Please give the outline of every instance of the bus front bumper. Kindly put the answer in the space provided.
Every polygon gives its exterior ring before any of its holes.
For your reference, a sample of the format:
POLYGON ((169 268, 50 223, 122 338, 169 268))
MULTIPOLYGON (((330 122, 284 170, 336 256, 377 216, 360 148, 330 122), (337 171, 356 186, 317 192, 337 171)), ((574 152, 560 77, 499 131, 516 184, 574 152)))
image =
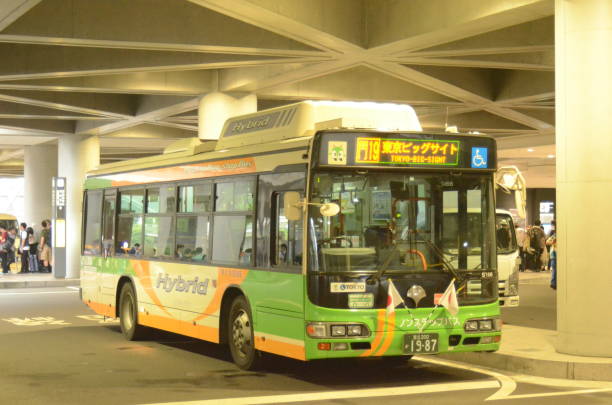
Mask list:
POLYGON ((452 330, 444 329, 426 329, 421 333, 417 330, 408 331, 404 330, 377 332, 372 336, 366 339, 318 339, 306 338, 305 344, 306 360, 332 358, 364 357, 398 356, 432 354, 452 352, 496 351, 500 348, 501 332, 479 333, 466 333, 461 329, 452 330), (425 344, 419 345, 420 351, 411 351, 409 347, 414 338, 405 335, 428 335, 424 338, 433 344, 432 338, 436 338, 436 347, 429 346, 429 350, 425 350, 425 344))

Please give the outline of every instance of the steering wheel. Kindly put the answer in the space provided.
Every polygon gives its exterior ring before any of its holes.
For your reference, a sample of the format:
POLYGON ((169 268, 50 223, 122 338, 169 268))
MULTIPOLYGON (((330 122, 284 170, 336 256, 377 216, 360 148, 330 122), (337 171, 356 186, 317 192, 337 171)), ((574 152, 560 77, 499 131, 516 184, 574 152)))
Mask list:
POLYGON ((406 251, 409 254, 415 255, 419 257, 420 258, 423 270, 423 271, 427 271, 427 262, 425 257, 423 253, 420 251, 416 249, 410 249, 406 251))

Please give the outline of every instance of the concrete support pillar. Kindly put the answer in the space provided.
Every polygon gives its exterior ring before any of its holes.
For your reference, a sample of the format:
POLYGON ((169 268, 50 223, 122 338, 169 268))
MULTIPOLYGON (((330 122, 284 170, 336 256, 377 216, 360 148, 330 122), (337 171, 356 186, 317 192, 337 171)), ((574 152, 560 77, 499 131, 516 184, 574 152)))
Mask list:
POLYGON ((214 92, 206 95, 200 100, 198 116, 199 138, 205 140, 215 140, 219 138, 224 124, 228 118, 239 115, 253 113, 257 111, 257 97, 253 94, 243 95, 237 96, 219 92, 214 92))
POLYGON ((59 138, 58 155, 59 159, 58 170, 58 176, 66 178, 66 261, 65 278, 78 278, 80 266, 81 240, 82 208, 83 184, 86 172, 98 166, 100 161, 100 146, 98 137, 63 136, 59 138))
POLYGON ((612 174, 610 159, 612 151, 612 77, 609 72, 612 60, 612 2, 608 0, 556 0, 555 7, 556 109, 557 183, 558 280, 558 338, 556 347, 559 352, 577 355, 612 357, 612 323, 608 312, 612 307, 609 230, 612 226, 610 210, 612 198, 612 174))
POLYGON ((58 159, 56 145, 37 145, 26 147, 24 151, 24 185, 25 221, 28 225, 39 231, 41 227, 42 220, 51 218, 52 210, 52 178, 57 175, 58 159))

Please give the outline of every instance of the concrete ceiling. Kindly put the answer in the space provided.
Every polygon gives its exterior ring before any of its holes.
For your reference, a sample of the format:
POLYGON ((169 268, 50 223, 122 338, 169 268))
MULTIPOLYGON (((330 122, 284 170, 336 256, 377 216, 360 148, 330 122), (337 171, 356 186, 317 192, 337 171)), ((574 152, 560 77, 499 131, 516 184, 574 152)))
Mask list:
POLYGON ((257 94, 259 109, 306 99, 361 100, 407 103, 415 107, 425 129, 441 130, 454 124, 461 131, 476 131, 493 135, 499 140, 501 163, 519 165, 526 173, 531 186, 554 186, 554 134, 554 0, 113 0, 2 0, 0 8, 0 172, 19 174, 20 147, 54 140, 68 134, 101 136, 102 162, 155 153, 174 140, 196 135, 198 98, 211 91, 257 94), (526 151, 538 147, 544 155, 526 151))

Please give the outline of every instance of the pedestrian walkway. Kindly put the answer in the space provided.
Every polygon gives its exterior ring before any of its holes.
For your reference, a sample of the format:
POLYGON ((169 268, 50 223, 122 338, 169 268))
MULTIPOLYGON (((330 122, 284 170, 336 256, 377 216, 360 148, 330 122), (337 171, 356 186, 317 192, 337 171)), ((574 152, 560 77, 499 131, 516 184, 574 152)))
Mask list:
POLYGON ((439 356, 447 359, 498 369, 524 374, 552 378, 583 380, 612 381, 612 358, 589 357, 568 355, 556 352, 554 344, 557 337, 557 331, 524 327, 511 325, 504 325, 501 349, 493 353, 448 353, 439 356))
POLYGON ((19 273, 9 272, 11 273, 4 274, 0 273, 0 289, 9 288, 36 288, 51 287, 74 286, 78 286, 81 280, 77 279, 56 279, 52 273, 19 273))
MULTIPOLYGON (((587 380, 612 381, 612 358, 587 357, 562 354, 556 351, 555 344, 558 334, 556 330, 528 327, 520 323, 530 324, 527 320, 521 321, 514 315, 512 325, 504 323, 500 350, 494 353, 452 353, 439 355, 443 358, 492 368, 530 375, 552 378, 587 380)), ((534 272, 529 271, 519 273, 520 285, 528 285, 533 288, 540 284, 546 293, 553 292, 549 288, 551 274, 549 271, 543 272, 534 272)), ((522 304, 531 301, 527 306, 538 310, 538 315, 537 323, 544 324, 542 317, 556 316, 556 308, 555 299, 546 305, 542 300, 535 302, 532 297, 528 297, 525 288, 521 300, 522 304)), ((508 311, 515 311, 521 308, 509 308, 508 311)))

